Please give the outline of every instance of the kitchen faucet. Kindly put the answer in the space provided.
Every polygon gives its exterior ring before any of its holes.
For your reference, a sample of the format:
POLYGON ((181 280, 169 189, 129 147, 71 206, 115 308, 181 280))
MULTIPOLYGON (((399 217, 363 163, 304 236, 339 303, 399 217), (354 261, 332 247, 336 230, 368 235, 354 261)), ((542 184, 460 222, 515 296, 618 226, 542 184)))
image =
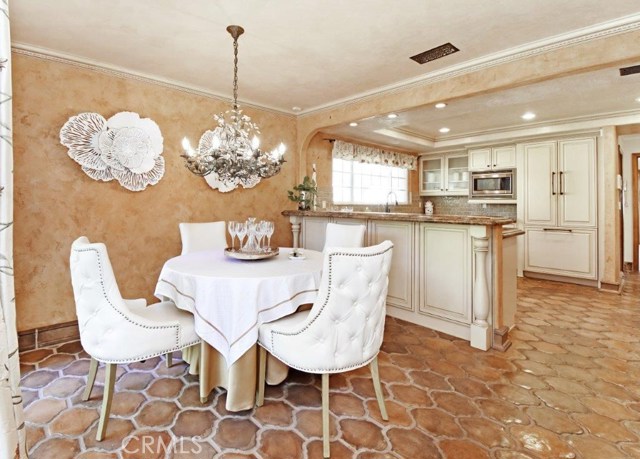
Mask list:
POLYGON ((396 194, 392 191, 390 191, 387 195, 385 208, 385 212, 389 214, 390 210, 389 198, 392 194, 394 199, 395 204, 393 205, 397 206, 398 204, 398 202, 396 194))

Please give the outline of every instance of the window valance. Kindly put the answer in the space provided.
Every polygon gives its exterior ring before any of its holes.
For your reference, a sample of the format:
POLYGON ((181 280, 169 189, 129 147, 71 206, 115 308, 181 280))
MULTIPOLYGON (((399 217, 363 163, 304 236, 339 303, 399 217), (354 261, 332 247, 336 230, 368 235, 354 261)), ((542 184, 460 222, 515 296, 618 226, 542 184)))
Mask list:
POLYGON ((362 163, 386 165, 415 170, 417 165, 417 157, 407 154, 399 153, 371 147, 335 140, 333 144, 333 149, 332 154, 333 158, 362 162, 362 163))

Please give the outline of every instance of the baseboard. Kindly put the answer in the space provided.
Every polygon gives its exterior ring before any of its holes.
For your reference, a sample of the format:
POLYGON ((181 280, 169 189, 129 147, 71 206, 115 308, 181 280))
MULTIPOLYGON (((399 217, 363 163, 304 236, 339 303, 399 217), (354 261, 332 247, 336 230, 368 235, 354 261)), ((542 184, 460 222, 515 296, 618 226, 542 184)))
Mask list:
POLYGON ((624 277, 622 277, 620 283, 618 284, 609 283, 601 282, 600 285, 600 291, 608 293, 613 293, 620 294, 622 291, 623 286, 624 282, 624 277))
POLYGON ((509 327, 505 326, 494 330, 493 343, 492 348, 503 352, 507 350, 511 345, 512 343, 509 338, 509 327))
POLYGON ((533 272, 529 271, 524 271, 524 277, 558 282, 562 282, 593 287, 598 287, 598 282, 595 280, 568 277, 566 276, 561 276, 550 274, 533 272))
POLYGON ((25 351, 75 340, 80 338, 79 330, 77 320, 69 322, 43 327, 18 332, 18 343, 19 351, 25 351))

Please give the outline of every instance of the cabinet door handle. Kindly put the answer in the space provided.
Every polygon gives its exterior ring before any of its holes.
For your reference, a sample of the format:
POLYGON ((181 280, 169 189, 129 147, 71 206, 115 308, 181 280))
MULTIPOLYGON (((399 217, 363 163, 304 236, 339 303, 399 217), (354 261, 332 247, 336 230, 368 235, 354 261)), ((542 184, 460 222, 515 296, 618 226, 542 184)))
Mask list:
POLYGON ((573 230, 571 229, 557 228, 543 228, 543 231, 556 232, 563 232, 572 233, 573 230))
POLYGON ((559 189, 559 193, 560 195, 564 195, 564 187, 563 172, 559 172, 559 182, 560 180, 559 189))
POLYGON ((556 195, 555 186, 555 172, 552 172, 551 183, 552 191, 552 195, 556 195))

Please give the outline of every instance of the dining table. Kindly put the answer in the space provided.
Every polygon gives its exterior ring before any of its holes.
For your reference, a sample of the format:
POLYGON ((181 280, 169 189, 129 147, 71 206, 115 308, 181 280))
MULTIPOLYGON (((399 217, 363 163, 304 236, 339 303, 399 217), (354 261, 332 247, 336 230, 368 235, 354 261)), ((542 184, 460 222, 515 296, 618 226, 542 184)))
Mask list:
MULTIPOLYGON (((250 409, 254 406, 257 383, 257 338, 260 325, 292 314, 301 306, 315 301, 320 283, 323 259, 323 253, 306 249, 303 254, 290 248, 279 248, 277 255, 255 260, 242 260, 230 257, 229 248, 189 253, 174 257, 165 262, 155 288, 155 296, 163 301, 172 300, 178 308, 193 313, 196 332, 202 340, 200 347, 183 350, 183 358, 190 366, 190 373, 199 375, 200 397, 204 404, 214 388, 221 387, 227 390, 225 409, 234 412, 250 409)), ((285 364, 270 356, 267 368, 267 384, 278 384, 286 377, 288 369, 285 364)))

